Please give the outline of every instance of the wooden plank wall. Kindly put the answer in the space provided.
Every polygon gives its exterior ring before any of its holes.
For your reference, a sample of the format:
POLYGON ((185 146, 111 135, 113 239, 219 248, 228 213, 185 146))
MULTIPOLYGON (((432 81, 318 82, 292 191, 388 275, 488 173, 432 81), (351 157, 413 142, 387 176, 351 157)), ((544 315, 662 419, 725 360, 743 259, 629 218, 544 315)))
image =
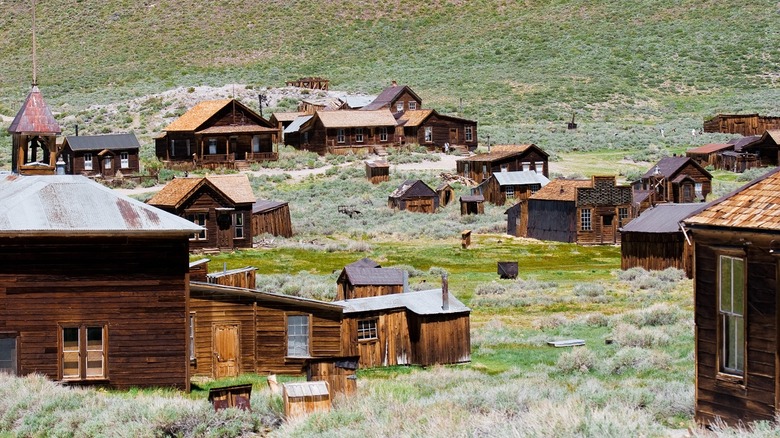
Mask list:
POLYGON ((408 334, 409 330, 405 310, 395 310, 393 311, 365 313, 360 316, 354 315, 345 316, 345 323, 348 328, 345 334, 348 338, 344 339, 344 343, 357 342, 356 352, 360 357, 359 368, 369 368, 382 366, 405 365, 412 364, 412 352, 408 334), (357 320, 371 318, 377 316, 377 339, 368 341, 357 341, 357 320))
POLYGON ((529 199, 528 204, 527 227, 527 235, 523 237, 535 238, 541 240, 547 240, 567 242, 571 243, 576 241, 577 233, 577 211, 573 202, 569 201, 553 201, 529 199))
POLYGON ((394 294, 401 293, 403 292, 403 284, 397 285, 352 285, 348 283, 342 283, 339 288, 340 294, 346 291, 346 295, 337 297, 337 300, 361 298, 394 294))
POLYGON ((62 238, 34 238, 0 239, 0 331, 18 332, 19 374, 41 373, 53 380, 59 380, 58 323, 107 324, 107 379, 98 383, 121 389, 137 386, 165 386, 185 389, 189 387, 186 351, 187 345, 187 325, 186 316, 188 287, 188 265, 187 238, 100 238, 96 237, 62 238))
POLYGON ((740 134, 744 136, 761 135, 767 130, 780 129, 780 117, 765 116, 761 116, 757 114, 747 114, 745 115, 719 115, 709 120, 704 122, 703 128, 704 132, 740 134))
POLYGON ((623 232, 621 236, 621 269, 625 270, 635 267, 639 267, 649 270, 663 270, 670 267, 685 270, 687 278, 692 278, 692 249, 681 232, 673 233, 653 233, 623 232))
POLYGON ((469 313, 453 315, 409 315, 410 338, 412 347, 412 363, 416 365, 427 366, 438 364, 450 364, 470 362, 470 324, 469 313))
POLYGON ((255 237, 267 233, 275 236, 292 237, 293 233, 289 209, 289 205, 286 204, 270 211, 252 214, 252 236, 255 237))
POLYGON ((208 278, 208 282, 225 286, 229 286, 250 289, 255 289, 256 285, 256 268, 247 268, 242 270, 225 274, 219 273, 212 273, 208 278))

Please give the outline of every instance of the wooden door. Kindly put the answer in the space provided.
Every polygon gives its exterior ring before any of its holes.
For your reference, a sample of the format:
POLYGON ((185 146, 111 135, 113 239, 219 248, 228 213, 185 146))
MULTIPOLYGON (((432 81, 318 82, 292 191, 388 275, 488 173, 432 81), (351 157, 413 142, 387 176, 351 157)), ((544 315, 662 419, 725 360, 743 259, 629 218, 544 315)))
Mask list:
POLYGON ((449 142, 451 145, 458 144, 458 129, 456 128, 450 128, 449 133, 449 142))
POLYGON ((227 213, 218 213, 217 226, 217 246, 220 248, 233 248, 233 227, 231 215, 227 213))
POLYGON ((230 377, 237 376, 240 371, 239 360, 240 362, 239 324, 235 323, 231 324, 215 324, 213 331, 214 378, 230 377))
POLYGON ((606 214, 602 216, 602 227, 601 237, 602 235, 601 243, 616 243, 616 233, 614 219, 614 214, 606 214))

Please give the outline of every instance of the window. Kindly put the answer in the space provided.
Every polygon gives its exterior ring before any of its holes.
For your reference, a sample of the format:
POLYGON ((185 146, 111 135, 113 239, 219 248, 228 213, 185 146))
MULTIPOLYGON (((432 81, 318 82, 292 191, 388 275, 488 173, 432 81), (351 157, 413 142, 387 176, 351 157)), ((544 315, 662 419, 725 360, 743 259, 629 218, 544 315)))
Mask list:
POLYGON ((93 168, 93 161, 92 154, 90 153, 85 153, 84 156, 84 170, 92 170, 93 168))
POLYGON ((345 143, 345 131, 343 128, 339 128, 337 131, 337 142, 340 143, 345 143))
POLYGON ((514 186, 507 186, 506 189, 506 198, 514 198, 515 194, 515 190, 514 186))
POLYGON ((208 141, 208 153, 211 155, 217 154, 217 139, 215 138, 209 138, 208 141))
POLYGON ((536 193, 541 187, 541 185, 539 184, 534 184, 530 185, 530 190, 532 195, 536 193))
POLYGON ((0 333, 0 373, 7 373, 13 375, 17 375, 17 359, 16 338, 16 334, 6 333, 0 333))
POLYGON ((432 127, 428 126, 427 125, 424 129, 424 141, 427 142, 431 142, 433 141, 432 136, 432 127))
POLYGON ((404 102, 402 101, 398 101, 396 104, 396 108, 397 112, 401 112, 404 111, 404 102))
POLYGON ((525 171, 530 171, 530 167, 531 163, 529 162, 523 162, 522 165, 522 170, 525 171))
POLYGON ((487 179, 488 175, 488 173, 487 164, 483 164, 482 167, 482 178, 483 180, 487 179))
POLYGON ((410 101, 409 100, 408 105, 409 110, 416 110, 416 106, 417 102, 415 101, 410 101))
POLYGON ((470 142, 473 141, 473 127, 471 126, 465 126, 465 131, 464 133, 466 142, 470 142))
POLYGON ((629 209, 626 207, 619 207, 618 209, 619 227, 621 227, 626 223, 629 216, 629 209))
POLYGON ((191 311, 189 319, 189 356, 191 361, 196 360, 195 347, 195 317, 196 313, 191 311))
POLYGON ((106 378, 106 348, 107 328, 103 325, 73 325, 73 326, 60 326, 60 338, 61 342, 60 349, 62 380, 78 380, 101 379, 106 378))
POLYGON ((508 170, 508 165, 506 164, 501 164, 500 167, 500 171, 503 172, 507 172, 508 170))
POLYGON ((718 295, 719 307, 718 313, 719 325, 719 338, 721 342, 719 353, 720 371, 725 373, 742 376, 744 371, 745 349, 744 306, 745 280, 745 266, 743 258, 721 255, 719 259, 719 291, 718 295))
POLYGON ((591 216, 591 209, 582 209, 580 213, 581 215, 581 230, 584 231, 591 231, 592 229, 591 216))
POLYGON ((120 152, 120 162, 121 168, 129 168, 129 153, 127 152, 120 152))
POLYGON ((695 192, 697 197, 699 198, 703 198, 703 183, 695 183, 695 192))
POLYGON ((287 357, 309 357, 309 315, 287 315, 287 357))
POLYGON ((387 127, 381 127, 379 133, 380 141, 385 142, 388 140, 388 132, 387 127))
POLYGON ((244 226, 243 222, 244 217, 243 213, 234 213, 233 218, 235 233, 235 239, 244 239, 244 226))
POLYGON ((378 339, 377 330, 377 318, 371 318, 373 319, 357 320, 357 337, 358 341, 373 340, 378 339))
POLYGON ((356 128, 355 131, 355 140, 356 142, 361 143, 364 141, 363 132, 363 128, 356 128))
POLYGON ((199 226, 203 227, 203 230, 194 233, 190 239, 191 240, 205 240, 207 237, 206 229, 207 213, 195 213, 193 214, 188 214, 187 219, 192 222, 199 226))
POLYGON ((104 158, 104 169, 109 170, 113 167, 112 166, 113 157, 109 156, 108 156, 104 158))
POLYGON ((536 161, 534 170, 538 173, 541 174, 543 174, 544 168, 544 162, 542 161, 536 161))
POLYGON ((255 153, 259 153, 260 151, 260 136, 255 134, 252 138, 252 152, 255 153))

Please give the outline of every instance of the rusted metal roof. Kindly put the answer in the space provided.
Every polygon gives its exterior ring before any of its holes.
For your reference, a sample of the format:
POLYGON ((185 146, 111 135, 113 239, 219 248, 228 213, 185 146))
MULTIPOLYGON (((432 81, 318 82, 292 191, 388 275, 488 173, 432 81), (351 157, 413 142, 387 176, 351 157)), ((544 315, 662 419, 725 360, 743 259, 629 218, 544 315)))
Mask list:
POLYGON ((63 146, 67 145, 72 151, 93 151, 106 149, 113 150, 140 149, 139 141, 133 133, 124 133, 122 134, 92 135, 84 136, 66 136, 63 142, 63 146))
POLYGON ((232 99, 222 99, 218 100, 203 101, 198 103, 166 127, 164 131, 194 131, 223 108, 231 103, 232 99))
POLYGON ((734 145, 726 143, 711 143, 705 145, 687 150, 685 154, 709 154, 722 151, 729 149, 733 149, 734 145))
POLYGON ((274 210, 289 204, 286 202, 282 202, 278 201, 266 200, 257 199, 253 205, 252 210, 252 214, 266 212, 274 210))
POLYGON ((533 195, 529 199, 564 201, 576 201, 577 192, 577 188, 592 187, 592 180, 579 180, 557 179, 551 181, 533 195))
POLYGON ((686 203, 682 204, 670 203, 659 204, 642 212, 638 218, 632 220, 625 226, 620 229, 624 232, 659 233, 672 233, 680 231, 679 223, 696 212, 706 207, 707 204, 699 203, 686 203))
POLYGON ((49 107, 45 102, 41 93, 37 86, 33 86, 31 90, 28 94, 21 108, 8 128, 8 132, 19 134, 48 134, 55 135, 61 133, 61 128, 55 119, 49 107))
POLYGON ((54 176, 29 176, 7 175, 0 178, 0 235, 8 236, 29 235, 90 235, 163 234, 170 235, 189 234, 202 230, 199 226, 181 218, 120 194, 85 177, 76 175, 54 176))
POLYGON ((442 305, 442 289, 433 289, 431 290, 409 292, 372 297, 335 301, 334 303, 344 307, 344 314, 348 314, 397 309, 406 309, 418 315, 430 315, 463 313, 471 310, 450 293, 448 295, 448 310, 443 310, 442 305))
POLYGON ((174 178, 159 192, 148 201, 148 204, 163 207, 177 208, 187 199, 191 196, 202 186, 207 184, 218 191, 229 200, 235 204, 254 203, 256 200, 247 176, 242 174, 236 175, 209 175, 205 177, 197 178, 192 177, 178 178, 174 178))
POLYGON ((388 107, 395 100, 405 91, 409 92, 416 100, 421 102, 421 98, 407 85, 393 85, 386 88, 370 103, 362 107, 362 110, 375 110, 388 107))
POLYGON ((351 284, 356 285, 402 285, 404 282, 404 272, 402 269, 388 268, 366 267, 360 266, 348 265, 343 269, 351 284))
POLYGON ((366 111, 358 110, 342 110, 338 111, 317 111, 316 116, 326 128, 374 127, 379 127, 383 126, 392 127, 396 126, 396 121, 392 114, 389 110, 366 111))
POLYGON ((751 182, 731 193, 713 202, 702 211, 687 219, 683 222, 690 225, 712 226, 780 231, 780 168, 776 168, 765 175, 751 182))

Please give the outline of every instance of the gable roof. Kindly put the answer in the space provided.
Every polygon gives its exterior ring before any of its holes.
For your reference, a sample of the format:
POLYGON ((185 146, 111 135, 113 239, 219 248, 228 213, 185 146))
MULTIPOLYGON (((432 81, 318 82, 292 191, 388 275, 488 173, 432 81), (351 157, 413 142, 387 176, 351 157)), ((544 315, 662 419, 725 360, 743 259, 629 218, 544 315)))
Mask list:
POLYGON ((711 143, 705 145, 690 149, 686 151, 686 154, 709 154, 721 151, 728 149, 732 149, 734 146, 733 144, 725 143, 711 143))
POLYGON ((369 104, 376 99, 377 96, 363 95, 346 95, 339 98, 346 105, 347 109, 359 109, 369 104))
MULTIPOLYGON (((272 128, 270 123, 251 109, 235 99, 223 99, 204 101, 198 103, 166 127, 164 131, 196 131, 210 119, 229 105, 235 105, 241 108, 245 112, 255 118, 260 124, 266 128, 272 128)), ((230 132, 237 130, 236 126, 229 127, 211 127, 218 129, 222 128, 223 131, 230 132), (225 128, 230 128, 225 131, 225 128)))
POLYGON ((685 166, 689 163, 700 170, 704 175, 710 179, 712 178, 711 174, 703 168, 690 157, 684 156, 676 156, 671 157, 663 157, 656 165, 651 167, 642 177, 646 179, 654 176, 657 168, 659 174, 665 178, 669 178, 674 176, 685 166))
POLYGON ((107 149, 111 150, 132 149, 140 149, 140 144, 134 133, 124 133, 122 134, 90 135, 91 136, 66 136, 63 142, 63 146, 67 145, 72 151, 93 151, 107 149))
POLYGON ((317 111, 315 117, 320 120, 324 127, 329 128, 371 127, 394 126, 397 124, 395 119, 390 111, 385 109, 385 110, 370 111, 354 110, 326 111, 317 111))
POLYGON ((711 203, 702 211, 688 218, 684 222, 689 225, 712 226, 780 231, 780 168, 776 168, 763 176, 751 182, 711 203))
POLYGON ((405 91, 412 95, 419 103, 423 100, 407 85, 392 85, 386 88, 370 103, 364 106, 360 110, 375 110, 388 107, 405 91))
POLYGON ((406 196, 424 196, 437 197, 437 193, 421 180, 406 180, 397 188, 390 195, 391 198, 400 198, 406 196))
POLYGON ((209 175, 205 177, 197 178, 193 177, 175 178, 168 183, 165 187, 148 201, 147 204, 163 207, 177 208, 187 199, 195 193, 198 189, 204 185, 208 185, 219 192, 227 199, 236 204, 252 203, 253 205, 256 200, 247 176, 242 174, 236 175, 209 175))
POLYGON ((358 267, 371 268, 379 268, 381 267, 377 262, 366 257, 363 258, 347 265, 348 266, 358 267))
POLYGON ((498 145, 492 146, 490 152, 478 154, 473 156, 457 160, 457 161, 478 162, 490 162, 516 156, 523 154, 530 149, 534 149, 547 158, 548 154, 534 144, 524 144, 522 145, 498 145))
POLYGON ((735 152, 740 152, 744 146, 748 145, 761 139, 761 135, 751 135, 753 136, 737 137, 732 139, 727 142, 734 145, 735 152))
POLYGON ((500 186, 513 185, 522 185, 539 184, 543 187, 547 185, 550 181, 547 177, 534 171, 515 171, 495 172, 490 176, 495 178, 500 186))
POLYGON ((411 127, 415 127, 419 126, 427 120, 430 115, 435 114, 439 115, 432 109, 424 109, 420 110, 408 110, 401 114, 398 119, 398 124, 401 125, 411 127))
POLYGON ((85 177, 76 175, 32 176, 7 175, 0 178, 0 236, 39 235, 71 236, 76 235, 187 235, 202 229, 191 222, 118 193, 85 177))
POLYGON ((662 233, 672 233, 680 231, 680 222, 700 210, 706 207, 706 204, 698 203, 664 203, 655 206, 642 212, 640 216, 630 221, 628 224, 621 228, 621 232, 662 233))
POLYGON ((404 270, 393 268, 384 268, 364 266, 347 265, 344 269, 344 273, 352 285, 400 285, 404 284, 404 270))
POLYGON ((343 306, 344 314, 397 309, 406 309, 418 315, 451 314, 469 312, 471 310, 449 292, 449 306, 447 310, 442 309, 442 289, 436 289, 430 290, 409 292, 379 296, 336 301, 333 303, 343 306))
POLYGON ((576 201, 577 192, 577 188, 583 187, 592 187, 592 180, 579 180, 557 179, 551 181, 533 195, 529 199, 540 200, 567 201, 576 201))
POLYGON ((300 116, 305 115, 305 113, 301 112, 273 112, 271 118, 279 122, 291 122, 300 116))
POLYGON ((44 100, 40 91, 36 85, 34 85, 25 100, 8 129, 8 133, 27 134, 57 134, 61 133, 61 128, 55 119, 49 107, 44 100))

